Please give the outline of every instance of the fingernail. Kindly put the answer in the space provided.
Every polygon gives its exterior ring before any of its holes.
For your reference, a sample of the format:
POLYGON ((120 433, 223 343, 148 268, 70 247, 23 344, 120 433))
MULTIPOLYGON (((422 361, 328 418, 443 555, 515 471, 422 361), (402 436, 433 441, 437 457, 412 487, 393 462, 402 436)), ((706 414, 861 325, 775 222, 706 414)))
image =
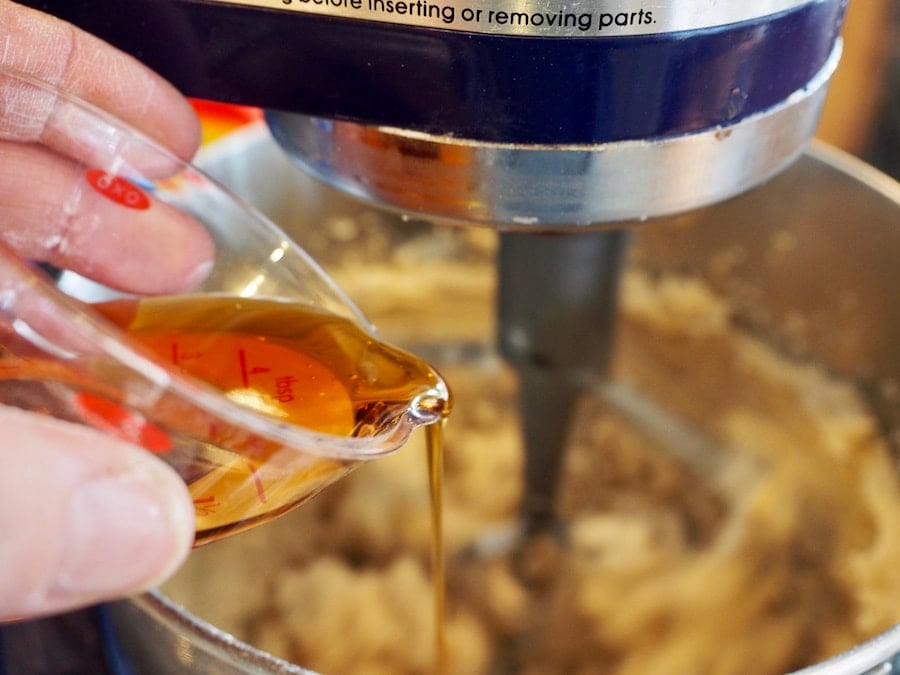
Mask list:
POLYGON ((214 260, 209 260, 201 263, 188 274, 185 280, 184 287, 187 289, 191 289, 201 284, 208 276, 214 265, 214 260))
POLYGON ((193 537, 194 516, 190 501, 184 498, 184 487, 167 467, 132 466, 122 473, 99 477, 77 487, 71 499, 60 549, 60 559, 52 595, 73 602, 86 602, 123 596, 151 588, 167 578, 184 560, 193 537))

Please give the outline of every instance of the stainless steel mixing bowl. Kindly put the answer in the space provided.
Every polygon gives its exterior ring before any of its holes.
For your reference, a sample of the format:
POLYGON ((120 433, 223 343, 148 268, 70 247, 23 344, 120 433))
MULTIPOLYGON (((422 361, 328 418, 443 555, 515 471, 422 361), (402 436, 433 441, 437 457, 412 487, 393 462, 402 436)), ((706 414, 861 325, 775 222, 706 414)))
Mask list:
MULTIPOLYGON (((900 185, 856 160, 822 145, 814 145, 793 167, 763 187, 719 205, 635 228, 631 264, 697 275, 731 301, 743 326, 796 358, 813 360, 831 372, 855 380, 879 420, 881 431, 897 452, 900 436, 900 185)), ((456 247, 460 239, 477 252, 491 234, 436 228, 379 212, 328 190, 293 169, 261 127, 245 130, 208 149, 200 163, 279 223, 341 280, 341 269, 385 260, 388 246, 402 245, 413 233, 430 232, 435 248, 456 247), (386 238, 369 236, 381 227, 393 232, 386 238)), ((275 659, 210 626, 157 592, 107 606, 118 652, 134 673, 304 673, 303 669, 275 659)), ((492 349, 492 297, 468 291, 466 278, 442 280, 447 289, 456 288, 458 304, 453 312, 399 299, 386 303, 377 291, 376 275, 367 289, 347 289, 389 340, 414 348, 428 348, 430 326, 447 341, 469 349, 492 349), (474 332, 461 332, 458 312, 483 318, 474 332)), ((801 670, 806 675, 858 675, 900 670, 900 625, 846 653, 801 670)), ((490 245, 470 269, 490 268, 490 245)), ((427 250, 420 248, 412 255, 427 265, 427 250)))

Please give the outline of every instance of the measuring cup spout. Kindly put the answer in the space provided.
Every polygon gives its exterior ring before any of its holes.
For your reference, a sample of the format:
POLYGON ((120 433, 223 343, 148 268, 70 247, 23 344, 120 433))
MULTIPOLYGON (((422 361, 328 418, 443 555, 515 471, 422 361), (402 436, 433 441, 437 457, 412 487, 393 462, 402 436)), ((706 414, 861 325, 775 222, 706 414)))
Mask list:
POLYGON ((434 387, 416 396, 411 400, 408 410, 408 416, 413 426, 420 426, 438 423, 448 415, 452 406, 452 396, 446 383, 437 376, 437 381, 434 387))

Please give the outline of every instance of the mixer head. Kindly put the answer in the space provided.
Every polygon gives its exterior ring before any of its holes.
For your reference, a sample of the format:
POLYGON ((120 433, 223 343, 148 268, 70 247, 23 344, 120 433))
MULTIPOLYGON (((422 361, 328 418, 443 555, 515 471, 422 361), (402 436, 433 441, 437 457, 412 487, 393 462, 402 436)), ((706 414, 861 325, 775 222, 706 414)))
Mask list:
POLYGON ((839 32, 846 0, 768 0, 750 3, 718 3, 708 0, 622 1, 424 0, 101 0, 25 2, 67 19, 133 53, 192 96, 267 108, 272 132, 295 161, 329 183, 371 201, 430 218, 533 230, 578 228, 680 212, 727 198, 771 178, 801 153, 813 133, 829 80, 840 54, 839 32))

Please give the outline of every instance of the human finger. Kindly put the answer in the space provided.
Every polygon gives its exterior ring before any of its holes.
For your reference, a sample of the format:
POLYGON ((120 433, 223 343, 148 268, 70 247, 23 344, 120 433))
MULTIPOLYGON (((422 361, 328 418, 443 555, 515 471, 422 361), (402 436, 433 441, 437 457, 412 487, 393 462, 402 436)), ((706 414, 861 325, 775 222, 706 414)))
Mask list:
POLYGON ((127 167, 132 171, 150 179, 164 178, 177 173, 184 165, 185 161, 120 118, 54 85, 0 65, 0 141, 13 141, 25 144, 39 144, 63 156, 91 167, 127 167))
POLYGON ((191 288, 204 278, 212 265, 214 245, 205 228, 190 216, 156 199, 135 185, 101 171, 93 171, 36 145, 0 142, 0 236, 23 258, 45 262, 63 269, 69 269, 110 287, 131 292, 149 294, 175 292, 191 288))
POLYGON ((0 424, 4 441, 0 448, 4 469, 0 474, 0 529, 3 533, 0 556, 0 620, 39 617, 129 595, 157 586, 183 562, 193 542, 194 511, 187 489, 175 472, 149 453, 84 427, 0 405, 0 424))
MULTIPOLYGON (((170 84, 138 61, 97 38, 59 19, 6 0, 0 0, 0 66, 28 74, 81 98, 106 111, 161 143, 183 159, 192 157, 200 143, 200 125, 188 101, 170 84)), ((28 110, 28 115, 15 120, 17 139, 29 141, 40 138, 48 117, 52 112, 52 100, 39 97, 33 101, 15 101, 20 110, 28 110)), ((5 94, 15 97, 22 94, 12 89, 5 94)))

